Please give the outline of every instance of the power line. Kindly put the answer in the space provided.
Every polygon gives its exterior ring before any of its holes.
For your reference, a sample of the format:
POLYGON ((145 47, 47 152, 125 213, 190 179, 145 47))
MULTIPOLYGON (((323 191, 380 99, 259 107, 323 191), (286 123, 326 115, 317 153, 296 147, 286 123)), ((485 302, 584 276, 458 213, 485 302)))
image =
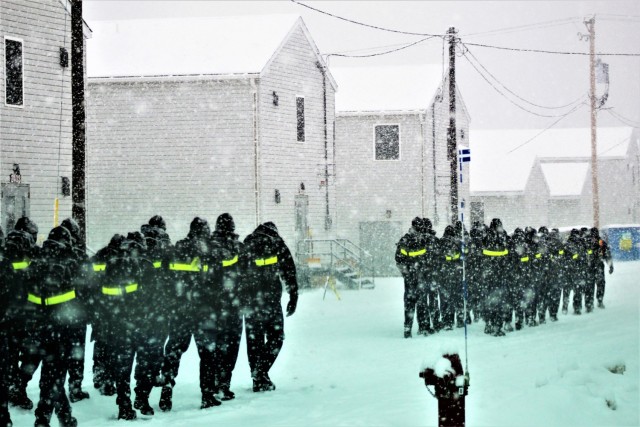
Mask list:
POLYGON ((627 141, 630 140, 631 136, 627 136, 629 137, 626 137, 614 145, 610 147, 606 150, 598 154, 601 156, 607 153, 613 149, 621 145, 627 141))
POLYGON ((609 107, 611 108, 606 108, 602 110, 606 111, 612 116, 622 123, 631 127, 640 127, 640 123, 633 120, 627 118, 613 111, 613 107, 609 107))
POLYGON ((336 15, 313 7, 295 0, 290 0, 291 2, 309 9, 322 14, 351 23, 366 27, 384 31, 396 33, 401 34, 422 36, 439 37, 445 37, 441 34, 436 34, 420 33, 391 29, 377 26, 353 20, 336 15))
POLYGON ((431 36, 422 39, 415 42, 410 43, 394 49, 376 53, 371 54, 355 55, 344 54, 336 53, 327 54, 326 56, 327 58, 332 56, 336 57, 355 58, 362 58, 380 56, 400 51, 408 48, 423 42, 427 40, 432 39, 439 36, 431 36))
POLYGON ((563 115, 557 120, 537 134, 528 140, 511 150, 506 154, 509 154, 515 151, 528 144, 534 140, 542 134, 553 127, 563 119, 585 105, 587 105, 585 103, 581 103, 575 107, 570 111, 567 113, 563 115))
POLYGON ((555 20, 517 26, 509 27, 482 32, 473 33, 464 35, 464 37, 473 37, 481 35, 492 35, 502 33, 508 33, 520 31, 533 30, 568 24, 580 20, 580 17, 571 17, 567 18, 555 20))
POLYGON ((477 64, 499 84, 507 91, 519 99, 533 106, 544 109, 560 109, 569 107, 584 99, 587 95, 584 95, 570 103, 565 105, 552 107, 540 105, 527 100, 514 92, 507 87, 495 77, 492 73, 488 71, 486 67, 482 65, 475 55, 466 47, 466 52, 473 57, 477 64))
POLYGON ((551 118, 555 117, 564 116, 564 114, 556 114, 552 115, 546 114, 541 114, 530 110, 524 107, 517 103, 507 96, 488 79, 476 66, 468 57, 466 54, 464 57, 488 84, 497 92, 511 103, 520 109, 531 114, 541 117, 551 118))
MULTIPOLYGON (((588 56, 591 53, 585 52, 573 52, 553 51, 537 49, 533 49, 515 48, 499 46, 483 44, 475 43, 466 43, 467 45, 480 47, 497 49, 501 50, 516 51, 525 52, 542 53, 551 54, 574 55, 588 56)), ((596 53, 596 55, 601 56, 621 56, 640 57, 640 53, 596 53)))

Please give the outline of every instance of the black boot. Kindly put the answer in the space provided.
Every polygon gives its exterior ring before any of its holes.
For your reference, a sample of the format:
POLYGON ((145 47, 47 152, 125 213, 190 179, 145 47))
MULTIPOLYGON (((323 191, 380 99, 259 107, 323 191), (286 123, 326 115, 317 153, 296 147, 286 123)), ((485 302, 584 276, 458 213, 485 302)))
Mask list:
POLYGON ((230 390, 228 386, 224 386, 219 389, 220 400, 225 401, 233 400, 235 397, 235 393, 230 390))
POLYGON ((209 392, 205 392, 202 396, 201 409, 205 409, 217 406, 220 406, 222 402, 216 398, 214 394, 209 392))
POLYGON ((132 408, 131 403, 130 401, 126 402, 119 405, 119 408, 118 419, 127 420, 133 420, 137 418, 137 416, 136 411, 132 408))
POLYGON ((148 395, 146 396, 137 395, 135 399, 133 404, 134 408, 139 410, 142 414, 148 416, 152 416, 154 415, 154 411, 152 407, 150 405, 148 399, 148 395))
POLYGON ((163 386, 161 390, 161 395, 160 399, 159 404, 160 409, 164 412, 171 411, 172 407, 172 387, 168 386, 163 386))
POLYGON ((60 427, 77 427, 78 423, 77 424, 77 419, 74 417, 69 413, 70 414, 59 414, 58 417, 60 427))
POLYGON ((81 389, 80 385, 74 385, 69 387, 69 400, 73 403, 86 399, 89 399, 90 397, 89 393, 81 389))
POLYGON ((101 394, 105 396, 112 396, 116 393, 116 389, 114 384, 110 381, 107 381, 102 384, 100 389, 99 390, 100 394, 101 394))
POLYGON ((9 402, 14 406, 20 407, 25 410, 29 410, 33 409, 33 403, 26 394, 26 390, 19 386, 14 388, 9 391, 9 402))

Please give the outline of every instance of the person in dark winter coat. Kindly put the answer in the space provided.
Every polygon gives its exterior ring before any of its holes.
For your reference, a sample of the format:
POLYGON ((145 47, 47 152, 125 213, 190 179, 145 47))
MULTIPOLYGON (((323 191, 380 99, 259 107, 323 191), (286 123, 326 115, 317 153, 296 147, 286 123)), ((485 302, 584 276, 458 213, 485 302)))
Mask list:
POLYGON ((587 252, 591 259, 590 270, 587 275, 588 281, 586 284, 585 297, 588 312, 592 310, 594 305, 594 288, 595 290, 595 296, 599 308, 604 308, 603 300, 605 289, 605 280, 604 263, 608 265, 609 274, 612 274, 614 270, 612 256, 608 243, 600 237, 598 228, 594 227, 589 230, 589 236, 587 239, 587 252))
POLYGON ((55 227, 49 234, 48 238, 44 243, 41 253, 32 261, 27 270, 27 294, 25 313, 28 320, 27 327, 29 333, 24 347, 26 354, 20 371, 32 374, 38 363, 42 362, 40 385, 40 398, 35 413, 36 418, 35 426, 42 427, 49 426, 51 416, 55 409, 60 425, 66 427, 75 427, 78 423, 71 413, 71 408, 64 389, 65 376, 68 368, 69 350, 74 337, 72 331, 86 322, 83 304, 79 300, 74 284, 74 279, 80 267, 73 251, 72 235, 63 227, 55 227))
POLYGON ((202 396, 202 410, 222 404, 215 396, 215 363, 216 323, 215 310, 216 298, 215 291, 207 286, 206 278, 211 254, 210 243, 210 229, 207 220, 196 217, 191 223, 188 236, 176 243, 163 265, 168 274, 169 294, 167 300, 172 302, 169 339, 165 346, 162 374, 165 384, 161 390, 160 409, 168 412, 172 407, 172 396, 182 354, 188 349, 192 335, 195 340, 200 358, 200 385, 202 396))
POLYGON ((440 262, 437 255, 439 247, 438 244, 439 240, 436 236, 436 232, 433 230, 431 221, 427 218, 421 218, 422 222, 419 228, 419 231, 425 242, 426 253, 421 274, 417 307, 418 331, 418 335, 427 335, 432 334, 442 329, 441 313, 440 306, 440 290, 437 281, 437 273, 439 269, 440 262))
MULTIPOLYGON (((576 229, 572 229, 565 245, 565 254, 567 258, 568 266, 567 285, 573 292, 573 304, 574 314, 580 315, 582 311, 582 303, 586 279, 587 267, 587 257, 586 242, 580 235, 580 231, 576 229)), ((567 312, 569 300, 563 300, 563 313, 567 312)))
POLYGON ((218 294, 217 305, 217 337, 215 353, 216 367, 216 389, 222 401, 234 399, 235 395, 230 389, 232 373, 237 360, 243 328, 243 319, 241 311, 240 288, 241 273, 239 258, 242 248, 242 244, 239 240, 239 236, 235 233, 235 224, 231 214, 223 213, 217 218, 215 229, 211 237, 211 245, 212 255, 217 268, 212 264, 210 268, 209 281, 218 294))
POLYGON ((557 315, 559 309, 565 275, 564 271, 565 267, 564 247, 559 234, 558 229, 552 229, 549 233, 545 240, 545 244, 547 248, 547 252, 550 258, 549 265, 548 281, 547 292, 545 296, 546 300, 545 306, 548 308, 551 321, 554 322, 558 320, 557 315))
POLYGON ((24 343, 29 332, 25 324, 24 306, 27 297, 26 286, 27 270, 32 260, 38 257, 40 249, 36 244, 38 232, 38 226, 27 217, 22 217, 16 222, 15 227, 6 237, 4 259, 0 267, 1 271, 2 289, 7 294, 2 299, 2 303, 5 307, 4 312, 5 323, 8 327, 2 332, 8 334, 9 344, 8 353, 4 359, 7 366, 7 382, 9 389, 9 400, 15 406, 28 410, 33 409, 33 402, 27 397, 26 386, 31 377, 30 373, 23 373, 19 365, 25 352, 24 343))
POLYGON ((444 328, 451 331, 456 321, 458 327, 464 326, 464 304, 462 281, 462 265, 460 239, 453 226, 449 225, 445 229, 442 237, 440 240, 438 254, 440 258, 440 268, 439 279, 440 297, 444 328))
POLYGON ((136 412, 132 409, 130 380, 139 337, 139 331, 138 327, 143 309, 140 305, 139 296, 141 291, 143 271, 143 261, 139 256, 144 250, 144 241, 140 233, 135 232, 128 235, 106 260, 105 270, 99 287, 100 295, 99 311, 106 343, 106 361, 114 377, 117 397, 116 402, 119 408, 118 419, 131 420, 136 418, 136 412))
POLYGON ((515 330, 521 330, 525 323, 532 325, 533 318, 535 314, 533 280, 532 259, 534 255, 524 231, 520 228, 516 228, 510 240, 508 256, 512 267, 510 278, 511 284, 509 288, 512 294, 511 298, 514 304, 515 314, 515 330))
POLYGON ((483 298, 485 292, 483 288, 482 273, 482 263, 483 259, 482 250, 482 243, 485 231, 485 225, 479 222, 474 222, 469 236, 468 245, 469 250, 467 260, 467 271, 468 297, 469 306, 468 310, 473 312, 473 321, 476 322, 482 318, 483 298))
MULTIPOLYGON (((68 366, 69 400, 73 403, 90 397, 88 393, 81 388, 84 377, 85 347, 87 325, 85 324, 70 330, 72 336, 71 345, 67 352, 69 356, 68 366)), ((88 260, 85 249, 82 244, 82 240, 80 234, 80 228, 76 221, 71 218, 67 218, 61 222, 61 226, 67 229, 71 235, 72 239, 72 249, 77 261, 79 265, 84 266, 88 260)), ((79 274, 76 278, 76 287, 78 292, 82 292, 86 290, 88 277, 84 274, 79 274)), ((80 270, 81 273, 85 270, 80 270)))
POLYGON ((137 349, 136 364, 134 377, 136 381, 135 392, 134 408, 140 410, 143 415, 153 415, 154 412, 149 403, 148 399, 153 387, 159 385, 161 370, 164 358, 163 349, 169 333, 169 320, 170 314, 165 305, 168 289, 168 283, 166 270, 162 268, 162 262, 167 256, 172 247, 170 238, 166 231, 166 226, 162 216, 156 215, 150 219, 148 223, 141 227, 141 232, 144 237, 145 245, 145 251, 139 255, 143 263, 143 276, 141 280, 142 289, 138 296, 141 309, 139 333, 140 340, 137 349))
POLYGON ((296 310, 298 298, 298 288, 295 263, 290 251, 284 241, 279 235, 276 225, 270 221, 258 226, 244 241, 244 247, 241 253, 241 267, 245 273, 242 279, 241 293, 245 312, 245 321, 248 357, 253 381, 253 392, 276 390, 269 376, 269 371, 274 363, 282 347, 284 338, 284 321, 281 302, 283 291, 282 281, 289 295, 289 299, 286 311, 288 316, 293 315, 296 310))
POLYGON ((427 268, 427 257, 432 255, 427 253, 425 235, 423 231, 424 222, 421 218, 417 217, 412 220, 411 229, 397 242, 395 256, 396 264, 402 275, 404 280, 404 338, 410 338, 415 314, 417 309, 419 330, 421 325, 426 325, 427 319, 424 303, 417 307, 422 295, 427 293, 424 289, 426 284, 424 275, 427 268))
POLYGON ((508 240, 500 219, 493 218, 486 235, 483 240, 483 247, 482 278, 486 292, 484 305, 485 323, 485 333, 497 336, 503 336, 504 310, 502 303, 505 297, 508 265, 508 240))

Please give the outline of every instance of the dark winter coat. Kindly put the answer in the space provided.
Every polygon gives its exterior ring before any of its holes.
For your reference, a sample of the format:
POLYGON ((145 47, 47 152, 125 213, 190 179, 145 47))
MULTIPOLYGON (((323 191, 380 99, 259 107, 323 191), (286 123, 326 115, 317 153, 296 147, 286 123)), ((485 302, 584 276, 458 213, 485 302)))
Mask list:
POLYGON ((424 234, 419 232, 413 225, 408 231, 398 242, 396 246, 395 260, 398 268, 403 275, 410 274, 417 274, 427 268, 428 263, 427 258, 435 256, 432 251, 428 254, 427 247, 427 242, 424 234))
POLYGON ((217 230, 212 233, 211 240, 211 260, 209 268, 208 283, 217 295, 218 310, 222 313, 227 313, 234 314, 239 312, 240 308, 240 294, 241 264, 239 260, 243 245, 239 240, 239 236, 233 232, 226 232, 217 230))

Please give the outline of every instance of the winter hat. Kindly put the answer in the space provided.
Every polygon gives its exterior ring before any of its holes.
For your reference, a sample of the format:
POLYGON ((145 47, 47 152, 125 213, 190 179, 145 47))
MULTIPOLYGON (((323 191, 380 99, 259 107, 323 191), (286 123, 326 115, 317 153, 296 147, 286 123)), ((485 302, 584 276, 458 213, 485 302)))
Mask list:
POLYGON ((57 242, 66 246, 71 246, 72 241, 72 237, 70 232, 65 227, 60 226, 53 228, 50 232, 48 236, 48 240, 57 242))
POLYGON ((80 228, 78 224, 74 219, 70 218, 66 218, 66 219, 62 221, 61 226, 68 230, 71 235, 73 240, 78 241, 80 236, 80 228))
POLYGON ((489 228, 493 230, 503 229, 503 226, 501 220, 498 218, 493 218, 491 222, 489 228))
POLYGON ((455 237, 455 229, 453 226, 449 225, 447 225, 444 231, 443 236, 444 237, 455 237))
POLYGON ((235 225, 234 221, 232 217, 229 213, 223 213, 217 218, 215 227, 216 231, 222 232, 226 232, 231 233, 235 231, 235 225))
POLYGON ((415 230, 420 231, 423 223, 421 218, 420 217, 416 217, 412 220, 411 225, 415 230))
POLYGON ((541 226, 538 231, 539 233, 544 234, 546 235, 549 232, 547 227, 545 226, 541 226))
POLYGON ((595 238, 599 238, 599 231, 597 227, 592 227, 590 230, 590 232, 591 236, 595 238))
POLYGON ((111 239, 108 245, 111 248, 115 248, 113 249, 120 247, 121 244, 124 239, 124 237, 122 235, 118 234, 114 234, 111 239))
POLYGON ((266 222, 263 224, 264 226, 272 231, 277 233, 278 231, 277 227, 276 226, 273 222, 269 221, 270 222, 266 222))
POLYGON ((189 235, 196 237, 209 237, 210 233, 210 229, 207 220, 199 217, 195 217, 190 224, 190 228, 189 235))
POLYGON ((149 225, 160 228, 164 230, 166 230, 166 224, 163 218, 159 215, 154 215, 149 221, 149 225))
POLYGON ((139 249, 144 249, 146 248, 146 244, 144 236, 140 233, 140 232, 137 231, 133 232, 129 232, 126 239, 130 241, 132 245, 132 247, 136 247, 139 249))
POLYGON ((430 219, 428 218, 422 218, 423 223, 426 230, 431 230, 432 228, 432 223, 430 219))
POLYGON ((19 231, 23 231, 31 235, 33 239, 34 244, 37 240, 38 228, 36 224, 26 216, 18 219, 14 227, 14 229, 19 231))

